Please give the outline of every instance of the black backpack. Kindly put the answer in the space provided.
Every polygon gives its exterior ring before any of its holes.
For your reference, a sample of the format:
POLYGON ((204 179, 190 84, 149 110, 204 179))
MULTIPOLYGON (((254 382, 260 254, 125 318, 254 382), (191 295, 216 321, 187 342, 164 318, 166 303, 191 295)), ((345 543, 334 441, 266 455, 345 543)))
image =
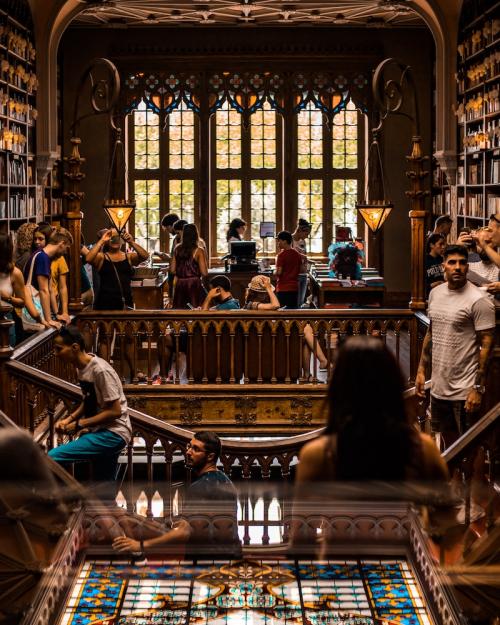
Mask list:
POLYGON ((346 276, 354 279, 356 278, 358 258, 358 250, 354 245, 348 244, 336 252, 335 264, 335 270, 338 277, 346 276))

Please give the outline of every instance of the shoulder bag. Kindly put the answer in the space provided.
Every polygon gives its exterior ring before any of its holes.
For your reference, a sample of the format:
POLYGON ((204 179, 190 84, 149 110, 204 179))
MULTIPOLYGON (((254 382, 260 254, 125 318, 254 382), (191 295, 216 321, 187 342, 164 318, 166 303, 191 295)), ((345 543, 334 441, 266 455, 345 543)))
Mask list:
MULTIPOLYGON (((105 257, 112 265, 116 278, 119 287, 123 308, 123 310, 134 310, 134 307, 128 306, 126 303, 124 296, 121 280, 117 270, 115 264, 106 252, 105 257)), ((127 259, 130 265, 130 260, 126 254, 127 259)))
MULTIPOLYGON (((34 306, 39 313, 42 319, 44 318, 39 292, 32 284, 33 271, 36 257, 41 253, 38 252, 32 257, 26 287, 31 297, 34 306)), ((21 312, 21 318, 23 329, 28 332, 36 332, 45 329, 45 326, 34 319, 30 314, 25 305, 21 312)))

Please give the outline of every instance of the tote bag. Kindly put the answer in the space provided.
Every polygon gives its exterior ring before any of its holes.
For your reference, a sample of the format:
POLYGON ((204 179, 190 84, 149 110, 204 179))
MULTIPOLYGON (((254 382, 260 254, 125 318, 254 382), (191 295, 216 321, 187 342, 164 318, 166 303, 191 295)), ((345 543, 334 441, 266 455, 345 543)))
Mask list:
MULTIPOLYGON (((43 320, 43 311, 40 300, 39 292, 32 284, 33 269, 36 258, 40 252, 37 252, 32 258, 28 277, 26 287, 30 294, 33 303, 36 309, 40 314, 43 320)), ((45 329, 44 325, 38 322, 31 316, 26 307, 22 307, 21 317, 23 329, 27 332, 36 332, 45 329)))

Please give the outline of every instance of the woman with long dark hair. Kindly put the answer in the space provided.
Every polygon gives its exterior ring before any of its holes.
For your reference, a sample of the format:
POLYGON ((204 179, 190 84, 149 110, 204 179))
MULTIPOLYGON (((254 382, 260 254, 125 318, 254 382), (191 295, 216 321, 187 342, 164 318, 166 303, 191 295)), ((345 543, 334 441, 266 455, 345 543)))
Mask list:
POLYGON ((395 358, 379 338, 365 336, 356 336, 348 339, 340 350, 328 391, 329 413, 327 426, 323 435, 307 444, 301 450, 297 478, 298 483, 318 481, 353 481, 378 480, 387 481, 448 479, 447 469, 433 440, 428 436, 417 431, 408 418, 403 394, 405 389, 402 374, 395 358))
POLYGON ((208 270, 205 252, 199 245, 199 239, 198 230, 195 224, 186 224, 183 229, 181 242, 176 246, 170 268, 176 279, 173 300, 173 308, 187 309, 189 304, 195 308, 201 306, 206 296, 206 292, 201 279, 208 275, 208 270))
POLYGON ((245 221, 239 218, 235 218, 230 222, 228 232, 227 230, 226 238, 229 244, 232 241, 242 241, 247 225, 245 221))
MULTIPOLYGON (((25 295, 25 284, 22 272, 19 268, 15 266, 13 258, 14 248, 12 239, 10 233, 0 232, 0 300, 20 309, 24 306, 27 299, 25 295)), ((23 338, 19 331, 22 330, 22 324, 17 323, 9 328, 9 342, 12 347, 23 338), (16 342, 16 335, 18 339, 16 342)), ((31 302, 29 304, 29 311, 34 317, 38 314, 31 302)), ((7 317, 12 320, 17 321, 13 313, 8 313, 7 317)))

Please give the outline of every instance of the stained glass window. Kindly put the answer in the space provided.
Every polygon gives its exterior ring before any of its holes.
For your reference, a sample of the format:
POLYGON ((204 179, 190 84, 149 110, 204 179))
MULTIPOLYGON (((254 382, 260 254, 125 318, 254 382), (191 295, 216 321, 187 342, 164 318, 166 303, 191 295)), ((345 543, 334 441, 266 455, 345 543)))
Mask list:
POLYGON ((345 109, 334 116, 332 145, 333 157, 333 169, 356 169, 358 166, 358 113, 352 101, 350 100, 345 109))
POLYGON ((58 625, 84 625, 109 619, 118 625, 151 625, 161 623, 193 625, 199 623, 218 625, 300 625, 306 622, 314 624, 381 625, 381 620, 407 625, 433 625, 432 619, 417 579, 407 561, 403 559, 382 559, 366 560, 349 559, 317 562, 307 561, 248 560, 231 562, 204 560, 195 565, 190 561, 155 561, 139 567, 117 560, 95 560, 84 563, 74 582, 69 599, 58 625))
POLYGON ((332 216, 334 225, 349 226, 354 234, 357 229, 357 213, 355 206, 358 196, 358 181, 355 179, 333 179, 332 197, 333 209, 332 216))
POLYGON ((231 179, 218 179, 216 182, 217 240, 217 254, 226 254, 228 251, 228 244, 226 238, 227 231, 230 223, 234 218, 242 216, 242 184, 241 180, 231 179))
POLYGON ((349 226, 356 237, 358 221, 355 206, 362 183, 364 172, 359 166, 362 159, 360 140, 362 119, 353 102, 349 100, 345 109, 335 114, 330 128, 321 112, 311 101, 297 116, 297 194, 298 217, 303 217, 311 221, 312 230, 308 245, 308 251, 314 253, 325 253, 334 236, 336 225, 349 226))
POLYGON ((135 216, 135 240, 144 248, 151 252, 158 248, 158 244, 160 235, 160 189, 159 180, 139 180, 137 178, 134 182, 134 190, 136 205, 135 216))
POLYGON ((215 128, 216 136, 216 167, 219 169, 239 169, 241 166, 241 155, 242 151, 241 140, 241 116, 236 110, 231 108, 226 101, 221 109, 217 111, 216 116, 215 128))
POLYGON ((321 169, 323 166, 323 116, 320 110, 316 109, 313 103, 309 103, 305 109, 298 114, 297 119, 297 134, 298 138, 297 145, 297 163, 299 169, 321 169))
POLYGON ((171 179, 169 182, 169 211, 177 214, 181 218, 191 223, 195 222, 194 202, 195 204, 194 180, 190 179, 171 179))
POLYGON ((133 115, 134 135, 134 168, 139 170, 150 169, 158 169, 160 165, 159 126, 159 120, 158 115, 147 109, 145 103, 142 101, 133 115))
POLYGON ((323 180, 319 179, 299 179, 298 184, 298 218, 304 218, 308 220, 312 227, 309 242, 309 251, 316 253, 321 253, 323 244, 323 180))
POLYGON ((252 169, 274 169, 276 165, 276 114, 271 108, 270 104, 266 102, 261 110, 254 113, 251 117, 251 124, 250 128, 251 134, 251 165, 252 169))
POLYGON ((195 139, 195 114, 182 103, 179 107, 172 112, 168 117, 169 149, 169 165, 170 169, 194 169, 195 139))

